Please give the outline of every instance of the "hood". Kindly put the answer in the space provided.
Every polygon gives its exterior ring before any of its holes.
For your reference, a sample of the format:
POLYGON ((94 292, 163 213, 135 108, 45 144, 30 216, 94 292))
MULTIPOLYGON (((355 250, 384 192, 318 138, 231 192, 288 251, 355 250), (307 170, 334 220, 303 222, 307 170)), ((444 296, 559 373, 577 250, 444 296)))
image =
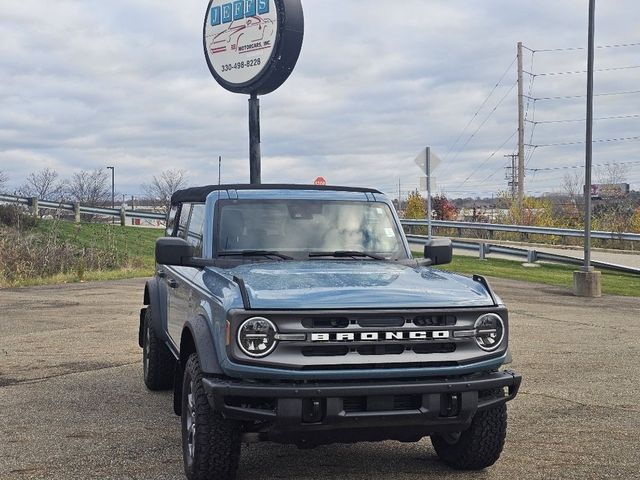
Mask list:
POLYGON ((374 308, 421 308, 493 306, 492 298, 481 284, 463 276, 425 267, 411 267, 391 262, 364 260, 315 260, 311 261, 290 261, 244 264, 226 272, 244 280, 252 309, 333 309, 374 308))

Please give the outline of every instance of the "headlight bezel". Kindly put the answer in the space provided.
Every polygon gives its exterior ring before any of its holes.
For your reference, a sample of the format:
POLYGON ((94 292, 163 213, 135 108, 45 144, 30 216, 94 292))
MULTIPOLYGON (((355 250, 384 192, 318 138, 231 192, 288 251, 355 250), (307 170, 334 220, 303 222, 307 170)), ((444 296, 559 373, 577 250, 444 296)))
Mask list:
POLYGON ((236 342, 238 347, 243 354, 250 358, 255 359, 263 358, 271 354, 276 348, 278 344, 277 336, 278 332, 276 324, 267 318, 259 316, 256 316, 245 319, 238 328, 236 334, 236 342), (271 332, 261 333, 251 333, 251 335, 265 335, 270 342, 269 346, 266 349, 259 352, 249 350, 245 345, 243 335, 247 335, 246 330, 249 326, 251 322, 263 322, 267 325, 267 330, 271 330, 271 332))
MULTIPOLYGON (((474 338, 477 346, 483 351, 491 353, 498 350, 506 339, 507 331, 504 319, 496 313, 490 312, 480 315, 474 323, 474 329, 475 333, 474 338), (486 345, 484 339, 488 337, 492 339, 491 334, 480 335, 481 327, 481 323, 488 319, 496 320, 497 324, 495 328, 496 333, 499 337, 497 341, 488 346, 486 345)), ((494 328, 488 327, 493 330, 494 328)))

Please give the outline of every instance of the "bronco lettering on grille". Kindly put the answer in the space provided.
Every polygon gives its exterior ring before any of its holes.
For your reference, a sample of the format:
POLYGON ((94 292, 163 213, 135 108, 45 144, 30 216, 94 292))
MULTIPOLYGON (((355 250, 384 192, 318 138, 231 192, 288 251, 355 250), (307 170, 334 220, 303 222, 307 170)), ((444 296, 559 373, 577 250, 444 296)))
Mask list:
POLYGON ((411 341, 420 340, 446 339, 450 338, 450 331, 390 331, 386 332, 347 332, 325 333, 311 333, 311 342, 352 342, 385 341, 402 341, 407 340, 411 341))

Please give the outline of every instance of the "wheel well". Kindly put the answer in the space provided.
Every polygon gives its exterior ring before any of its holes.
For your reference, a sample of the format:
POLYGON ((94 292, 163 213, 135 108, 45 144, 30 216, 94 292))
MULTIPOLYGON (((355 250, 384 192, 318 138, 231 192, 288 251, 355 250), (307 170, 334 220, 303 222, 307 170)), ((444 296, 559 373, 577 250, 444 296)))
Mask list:
POLYGON ((195 341, 191 332, 188 328, 185 328, 182 333, 180 345, 180 365, 183 370, 190 355, 196 351, 195 341))
POLYGON ((190 355, 196 351, 195 341, 189 328, 184 328, 182 333, 180 345, 180 353, 179 360, 176 364, 176 369, 174 377, 174 385, 173 408, 176 415, 181 415, 182 391, 182 381, 184 369, 190 355))
POLYGON ((148 285, 145 285, 143 303, 145 305, 150 305, 150 298, 148 285))

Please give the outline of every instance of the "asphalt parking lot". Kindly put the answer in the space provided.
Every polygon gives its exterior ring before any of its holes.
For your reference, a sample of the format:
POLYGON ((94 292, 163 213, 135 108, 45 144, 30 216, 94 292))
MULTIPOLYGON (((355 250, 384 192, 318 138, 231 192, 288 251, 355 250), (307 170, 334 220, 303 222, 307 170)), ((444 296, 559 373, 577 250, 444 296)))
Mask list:
MULTIPOLYGON (((429 479, 462 478, 494 479, 567 479, 640 478, 640 298, 609 297, 580 300, 561 288, 495 279, 491 282, 511 309, 511 347, 514 357, 513 367, 525 377, 519 396, 509 404, 509 431, 505 450, 498 464, 480 473, 457 473, 439 464, 428 439, 412 445, 393 442, 327 446, 312 450, 268 444, 244 446, 239 479, 429 479)), ((171 394, 146 392, 141 377, 141 351, 137 345, 137 317, 142 297, 143 280, 127 280, 0 291, 0 479, 52 478, 175 479, 183 478, 179 419, 172 414, 171 394)))

